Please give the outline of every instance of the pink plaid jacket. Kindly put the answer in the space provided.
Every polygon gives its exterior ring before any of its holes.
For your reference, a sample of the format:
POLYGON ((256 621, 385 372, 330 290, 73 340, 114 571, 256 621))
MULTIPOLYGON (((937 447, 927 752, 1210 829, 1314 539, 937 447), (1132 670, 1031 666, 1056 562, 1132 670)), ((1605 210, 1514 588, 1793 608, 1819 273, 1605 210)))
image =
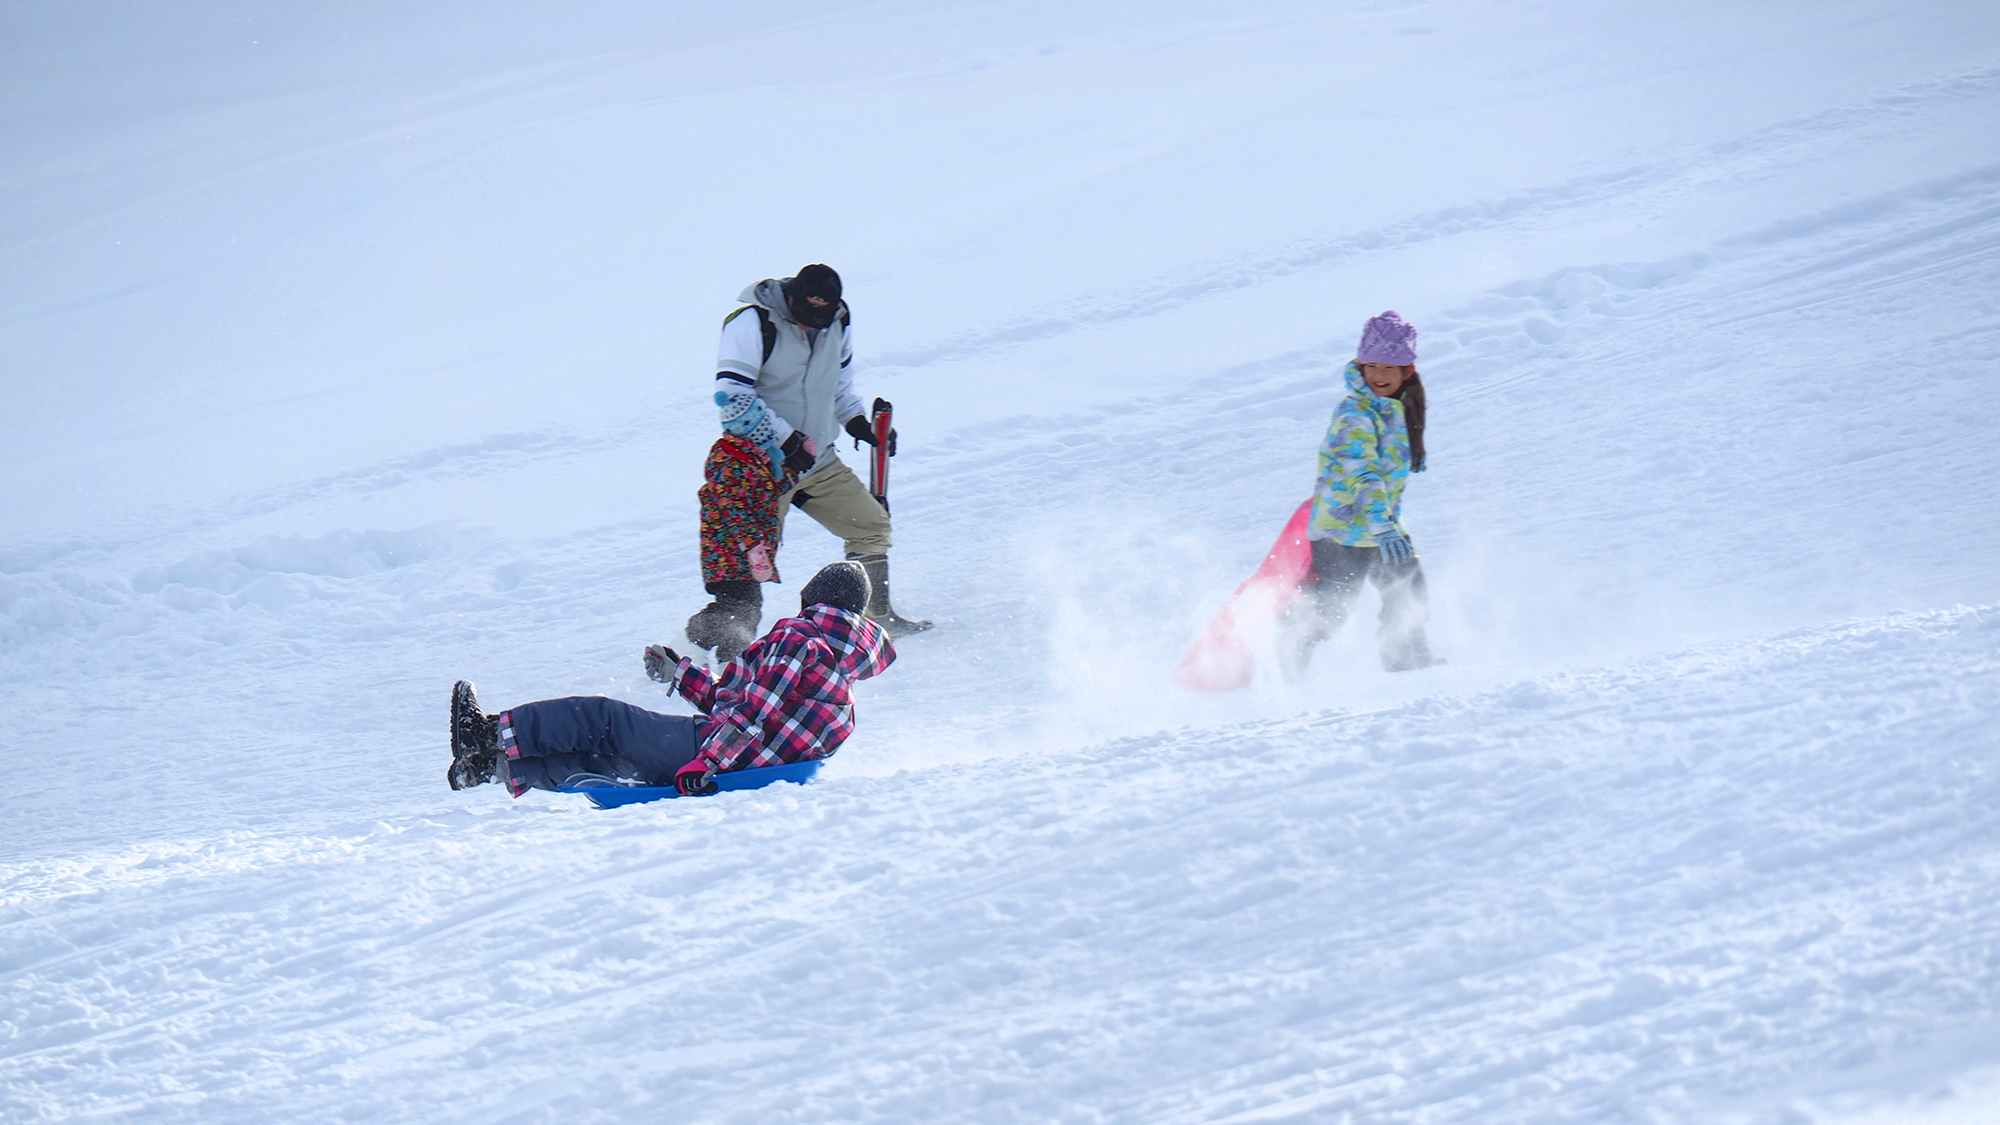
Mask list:
POLYGON ((797 617, 782 619, 722 669, 719 679, 682 658, 677 689, 680 695, 708 717, 699 730, 703 745, 696 758, 719 772, 819 759, 832 755, 855 729, 851 683, 881 673, 896 657, 885 631, 864 616, 819 603, 797 617))

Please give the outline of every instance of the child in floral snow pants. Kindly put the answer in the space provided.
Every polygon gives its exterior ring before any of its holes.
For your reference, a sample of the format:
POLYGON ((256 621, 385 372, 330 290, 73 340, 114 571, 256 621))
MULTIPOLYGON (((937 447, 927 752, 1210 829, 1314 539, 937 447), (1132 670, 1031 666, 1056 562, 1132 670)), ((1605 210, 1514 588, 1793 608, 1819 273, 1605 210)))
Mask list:
POLYGON ((773 477, 770 457, 748 441, 726 434, 714 443, 704 467, 704 485, 697 491, 700 504, 700 554, 703 580, 709 592, 715 593, 719 583, 780 581, 775 561, 780 532, 780 499, 789 481, 773 477))

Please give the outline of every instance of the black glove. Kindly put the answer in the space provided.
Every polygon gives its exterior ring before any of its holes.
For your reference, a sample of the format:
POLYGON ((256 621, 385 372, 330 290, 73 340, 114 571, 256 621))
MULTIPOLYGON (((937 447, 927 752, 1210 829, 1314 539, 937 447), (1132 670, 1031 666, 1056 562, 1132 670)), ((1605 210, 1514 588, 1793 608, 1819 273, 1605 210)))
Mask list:
MULTIPOLYGON (((856 415, 845 424, 846 431, 855 439, 857 449, 862 442, 872 446, 876 444, 871 421, 866 415, 856 415)), ((895 456, 897 448, 897 431, 892 427, 889 433, 888 451, 890 456, 895 456)))
POLYGON ((642 660, 648 676, 655 681, 665 684, 671 689, 677 682, 681 657, 669 647, 655 644, 646 646, 642 660))
POLYGON ((786 470, 795 473, 802 474, 810 470, 815 462, 815 456, 805 450, 806 437, 803 432, 795 430, 780 446, 784 456, 783 464, 786 470))

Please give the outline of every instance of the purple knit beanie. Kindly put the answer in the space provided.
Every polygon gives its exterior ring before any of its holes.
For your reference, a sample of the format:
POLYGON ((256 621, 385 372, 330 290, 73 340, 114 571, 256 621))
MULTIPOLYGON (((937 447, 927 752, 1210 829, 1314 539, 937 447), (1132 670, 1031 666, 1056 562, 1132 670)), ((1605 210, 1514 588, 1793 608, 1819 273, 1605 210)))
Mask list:
POLYGON ((1356 355, 1356 362, 1402 365, 1413 365, 1417 359, 1415 345, 1417 330, 1402 320, 1396 311, 1390 310, 1367 320, 1356 355))

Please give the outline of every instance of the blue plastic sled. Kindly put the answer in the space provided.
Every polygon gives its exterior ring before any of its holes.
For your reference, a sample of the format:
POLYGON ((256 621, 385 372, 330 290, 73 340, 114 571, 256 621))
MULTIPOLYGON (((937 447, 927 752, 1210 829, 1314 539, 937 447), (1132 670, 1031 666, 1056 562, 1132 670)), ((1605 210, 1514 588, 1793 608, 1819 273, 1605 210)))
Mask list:
MULTIPOLYGON (((759 789, 778 782, 805 784, 819 771, 823 761, 814 760, 714 774, 720 791, 759 789)), ((650 786, 626 785, 608 781, 599 781, 564 787, 563 792, 583 793, 599 810, 678 797, 678 790, 671 786, 650 786)))

